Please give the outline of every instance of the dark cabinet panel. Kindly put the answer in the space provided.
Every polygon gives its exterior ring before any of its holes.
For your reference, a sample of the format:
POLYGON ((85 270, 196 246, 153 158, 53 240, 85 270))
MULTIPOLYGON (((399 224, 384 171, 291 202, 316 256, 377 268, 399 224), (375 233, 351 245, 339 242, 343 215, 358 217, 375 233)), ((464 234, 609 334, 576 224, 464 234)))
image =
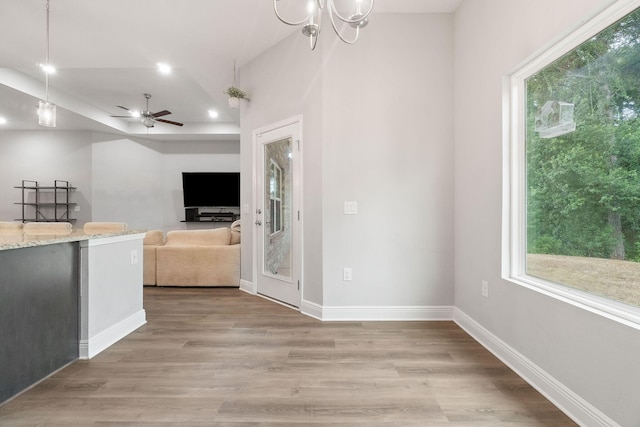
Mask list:
POLYGON ((79 328, 79 304, 78 279, 79 263, 78 244, 74 242, 0 251, 0 403, 8 399, 61 367, 78 358, 79 328))

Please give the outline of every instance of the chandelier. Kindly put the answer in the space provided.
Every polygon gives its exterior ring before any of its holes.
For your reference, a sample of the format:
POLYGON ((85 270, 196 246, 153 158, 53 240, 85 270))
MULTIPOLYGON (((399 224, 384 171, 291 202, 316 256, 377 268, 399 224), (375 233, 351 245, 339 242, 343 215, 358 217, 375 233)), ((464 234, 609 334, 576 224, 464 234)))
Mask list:
POLYGON ((56 127, 56 105, 50 102, 49 101, 49 74, 55 72, 55 69, 50 65, 49 54, 49 18, 50 2, 47 0, 46 3, 46 62, 40 65, 45 73, 45 100, 40 100, 38 111, 39 125, 47 127, 56 127))
POLYGON ((280 21, 288 25, 295 26, 302 25, 302 31, 303 35, 309 38, 311 51, 315 49, 318 37, 321 31, 321 22, 323 10, 326 8, 333 28, 335 32, 342 41, 348 44, 353 44, 358 39, 360 29, 365 27, 368 23, 368 18, 373 8, 374 0, 369 0, 369 8, 363 13, 362 0, 354 0, 353 12, 350 16, 346 17, 340 14, 336 8, 334 0, 308 0, 307 5, 307 15, 304 19, 297 21, 289 21, 283 18, 278 10, 277 4, 279 0, 273 0, 275 14, 280 21), (347 23, 353 30, 353 37, 348 38, 338 29, 337 22, 347 23))

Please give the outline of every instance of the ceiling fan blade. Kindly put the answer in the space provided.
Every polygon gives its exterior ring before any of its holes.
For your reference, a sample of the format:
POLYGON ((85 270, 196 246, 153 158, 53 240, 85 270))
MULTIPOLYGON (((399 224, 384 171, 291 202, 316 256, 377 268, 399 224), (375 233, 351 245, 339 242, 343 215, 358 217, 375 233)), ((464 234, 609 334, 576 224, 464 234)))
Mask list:
POLYGON ((171 112, 167 110, 165 110, 151 114, 151 116, 155 118, 171 114, 171 112))
POLYGON ((122 109, 123 109, 127 111, 132 111, 128 108, 123 106, 117 105, 115 106, 122 109))
POLYGON ((183 126, 184 124, 179 122, 171 121, 163 119, 156 119, 156 121, 161 122, 178 126, 183 126))
POLYGON ((124 116, 122 115, 112 115, 109 117, 120 118, 134 118, 133 116, 129 115, 124 116))

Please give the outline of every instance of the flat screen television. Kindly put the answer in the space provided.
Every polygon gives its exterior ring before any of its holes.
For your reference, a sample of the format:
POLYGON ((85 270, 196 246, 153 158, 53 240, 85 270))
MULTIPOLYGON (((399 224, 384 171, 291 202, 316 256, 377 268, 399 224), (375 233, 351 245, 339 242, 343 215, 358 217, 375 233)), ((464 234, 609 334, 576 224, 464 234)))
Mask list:
POLYGON ((183 172, 182 174, 184 207, 240 207, 240 172, 183 172))

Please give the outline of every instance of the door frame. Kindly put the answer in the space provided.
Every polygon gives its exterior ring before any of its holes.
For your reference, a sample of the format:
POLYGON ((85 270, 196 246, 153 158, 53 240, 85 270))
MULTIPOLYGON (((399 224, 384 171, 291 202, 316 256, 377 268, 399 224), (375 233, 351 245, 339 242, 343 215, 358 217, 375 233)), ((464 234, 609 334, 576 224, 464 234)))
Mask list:
POLYGON ((300 311, 302 305, 304 285, 304 257, 303 196, 303 118, 302 113, 288 118, 253 130, 252 135, 253 176, 252 185, 252 196, 253 209, 251 213, 252 240, 253 244, 252 262, 253 266, 252 282, 252 293, 270 300, 290 308, 300 311), (279 129, 294 124, 298 124, 300 131, 300 137, 299 141, 293 141, 293 145, 297 145, 296 149, 297 155, 297 176, 292 178, 298 181, 297 192, 293 197, 298 200, 297 204, 298 208, 298 236, 300 252, 297 258, 299 263, 298 269, 299 273, 300 288, 298 306, 294 307, 281 301, 262 294, 258 294, 258 280, 260 264, 259 260, 258 237, 259 228, 255 223, 257 220, 257 209, 259 199, 262 195, 257 194, 258 186, 258 160, 261 156, 258 155, 258 150, 263 148, 259 140, 259 135, 279 129))

